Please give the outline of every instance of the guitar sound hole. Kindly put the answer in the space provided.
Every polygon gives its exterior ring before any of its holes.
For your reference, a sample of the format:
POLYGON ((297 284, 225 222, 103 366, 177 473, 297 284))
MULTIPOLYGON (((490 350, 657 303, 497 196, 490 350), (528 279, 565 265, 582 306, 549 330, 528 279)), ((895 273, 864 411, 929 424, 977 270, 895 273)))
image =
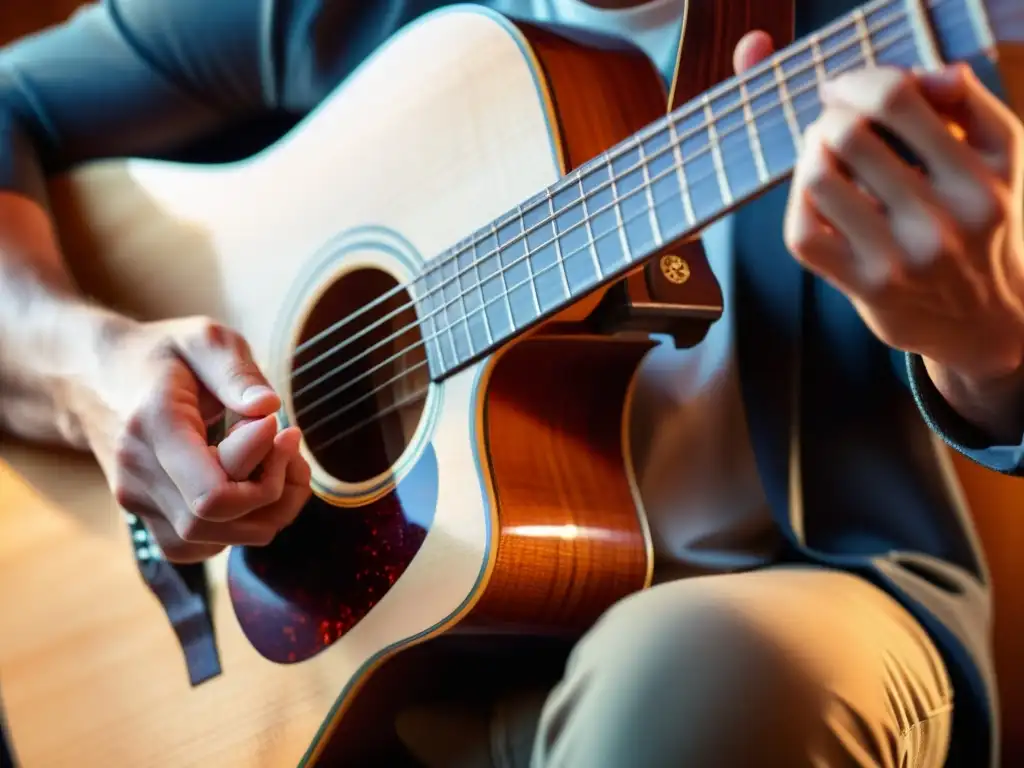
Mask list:
POLYGON ((320 297, 301 332, 299 350, 293 361, 292 399, 294 412, 309 449, 323 469, 342 482, 357 483, 375 478, 389 471, 407 447, 422 416, 430 376, 423 342, 409 294, 387 273, 370 267, 345 274, 320 297))

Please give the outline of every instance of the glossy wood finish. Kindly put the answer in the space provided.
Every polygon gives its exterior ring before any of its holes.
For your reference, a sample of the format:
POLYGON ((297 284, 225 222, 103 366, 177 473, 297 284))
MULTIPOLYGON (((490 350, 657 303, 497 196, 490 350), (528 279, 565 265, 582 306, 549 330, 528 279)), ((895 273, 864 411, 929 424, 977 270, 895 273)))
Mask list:
POLYGON ((499 519, 498 542, 487 586, 467 620, 471 628, 536 633, 583 631, 617 600, 648 585, 652 563, 650 545, 628 457, 627 426, 629 398, 636 368, 651 346, 650 342, 539 336, 514 346, 502 356, 490 373, 483 416, 489 472, 499 519))
MULTIPOLYGON (((520 24, 548 81, 566 170, 571 170, 625 139, 666 112, 668 96, 660 75, 643 53, 631 47, 620 47, 594 55, 594 51, 578 45, 538 25, 520 24)), ((722 306, 721 292, 701 249, 690 256, 691 277, 673 296, 674 303, 704 308, 722 306)), ((606 291, 597 291, 561 314, 556 320, 579 319, 596 308, 606 291)), ((683 252, 688 246, 682 242, 665 246, 675 252, 683 252)), ((633 274, 643 273, 644 268, 638 268, 633 274)))

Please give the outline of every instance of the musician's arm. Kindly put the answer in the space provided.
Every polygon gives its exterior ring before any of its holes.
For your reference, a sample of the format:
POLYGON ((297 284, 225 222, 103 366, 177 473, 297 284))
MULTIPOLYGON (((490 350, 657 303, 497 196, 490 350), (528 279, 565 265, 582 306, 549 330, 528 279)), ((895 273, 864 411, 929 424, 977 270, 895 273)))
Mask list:
POLYGON ((299 114, 313 107, 337 81, 400 25, 441 3, 424 0, 376 0, 372 3, 311 0, 109 0, 86 8, 64 23, 0 49, 0 428, 30 439, 54 440, 83 448, 71 403, 77 387, 86 386, 105 349, 132 321, 85 301, 76 290, 60 252, 46 207, 45 177, 82 161, 102 157, 136 155, 172 157, 241 123, 274 114, 299 114))
POLYGON ((166 149, 210 131, 230 117, 265 106, 258 73, 260 37, 256 3, 243 0, 153 2, 113 1, 87 8, 62 24, 0 49, 0 427, 30 439, 53 440, 84 448, 72 407, 76 386, 86 386, 101 358, 102 347, 131 322, 82 299, 73 283, 59 249, 46 207, 46 175, 94 157, 145 153, 166 149), (219 33, 224 45, 217 58, 202 37, 219 33))

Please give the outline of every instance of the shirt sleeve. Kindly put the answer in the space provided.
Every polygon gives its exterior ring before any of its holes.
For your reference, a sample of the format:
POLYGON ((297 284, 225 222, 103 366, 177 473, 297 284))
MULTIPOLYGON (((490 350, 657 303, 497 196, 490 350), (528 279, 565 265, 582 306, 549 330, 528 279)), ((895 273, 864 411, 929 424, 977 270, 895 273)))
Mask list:
POLYGON ((0 189, 17 191, 42 200, 46 176, 87 160, 118 156, 167 157, 234 124, 272 114, 300 115, 313 107, 371 52, 399 28, 424 13, 449 3, 424 0, 104 0, 79 11, 65 22, 0 48, 0 189))
POLYGON ((982 431, 975 427, 958 414, 933 385, 921 357, 913 354, 905 354, 904 360, 911 391, 922 416, 929 427, 954 449, 973 461, 989 469, 1009 475, 1024 476, 1024 434, 1017 443, 1001 445, 996 443, 982 431))

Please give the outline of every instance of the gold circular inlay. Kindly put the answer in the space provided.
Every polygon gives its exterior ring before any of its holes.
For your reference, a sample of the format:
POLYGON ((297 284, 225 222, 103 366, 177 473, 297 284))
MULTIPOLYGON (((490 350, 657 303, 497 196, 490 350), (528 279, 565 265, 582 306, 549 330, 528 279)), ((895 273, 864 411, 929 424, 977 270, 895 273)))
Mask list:
POLYGON ((673 254, 664 255, 660 260, 660 267, 663 275, 669 282, 680 285, 686 282, 690 276, 690 269, 688 264, 685 260, 678 256, 673 254))

